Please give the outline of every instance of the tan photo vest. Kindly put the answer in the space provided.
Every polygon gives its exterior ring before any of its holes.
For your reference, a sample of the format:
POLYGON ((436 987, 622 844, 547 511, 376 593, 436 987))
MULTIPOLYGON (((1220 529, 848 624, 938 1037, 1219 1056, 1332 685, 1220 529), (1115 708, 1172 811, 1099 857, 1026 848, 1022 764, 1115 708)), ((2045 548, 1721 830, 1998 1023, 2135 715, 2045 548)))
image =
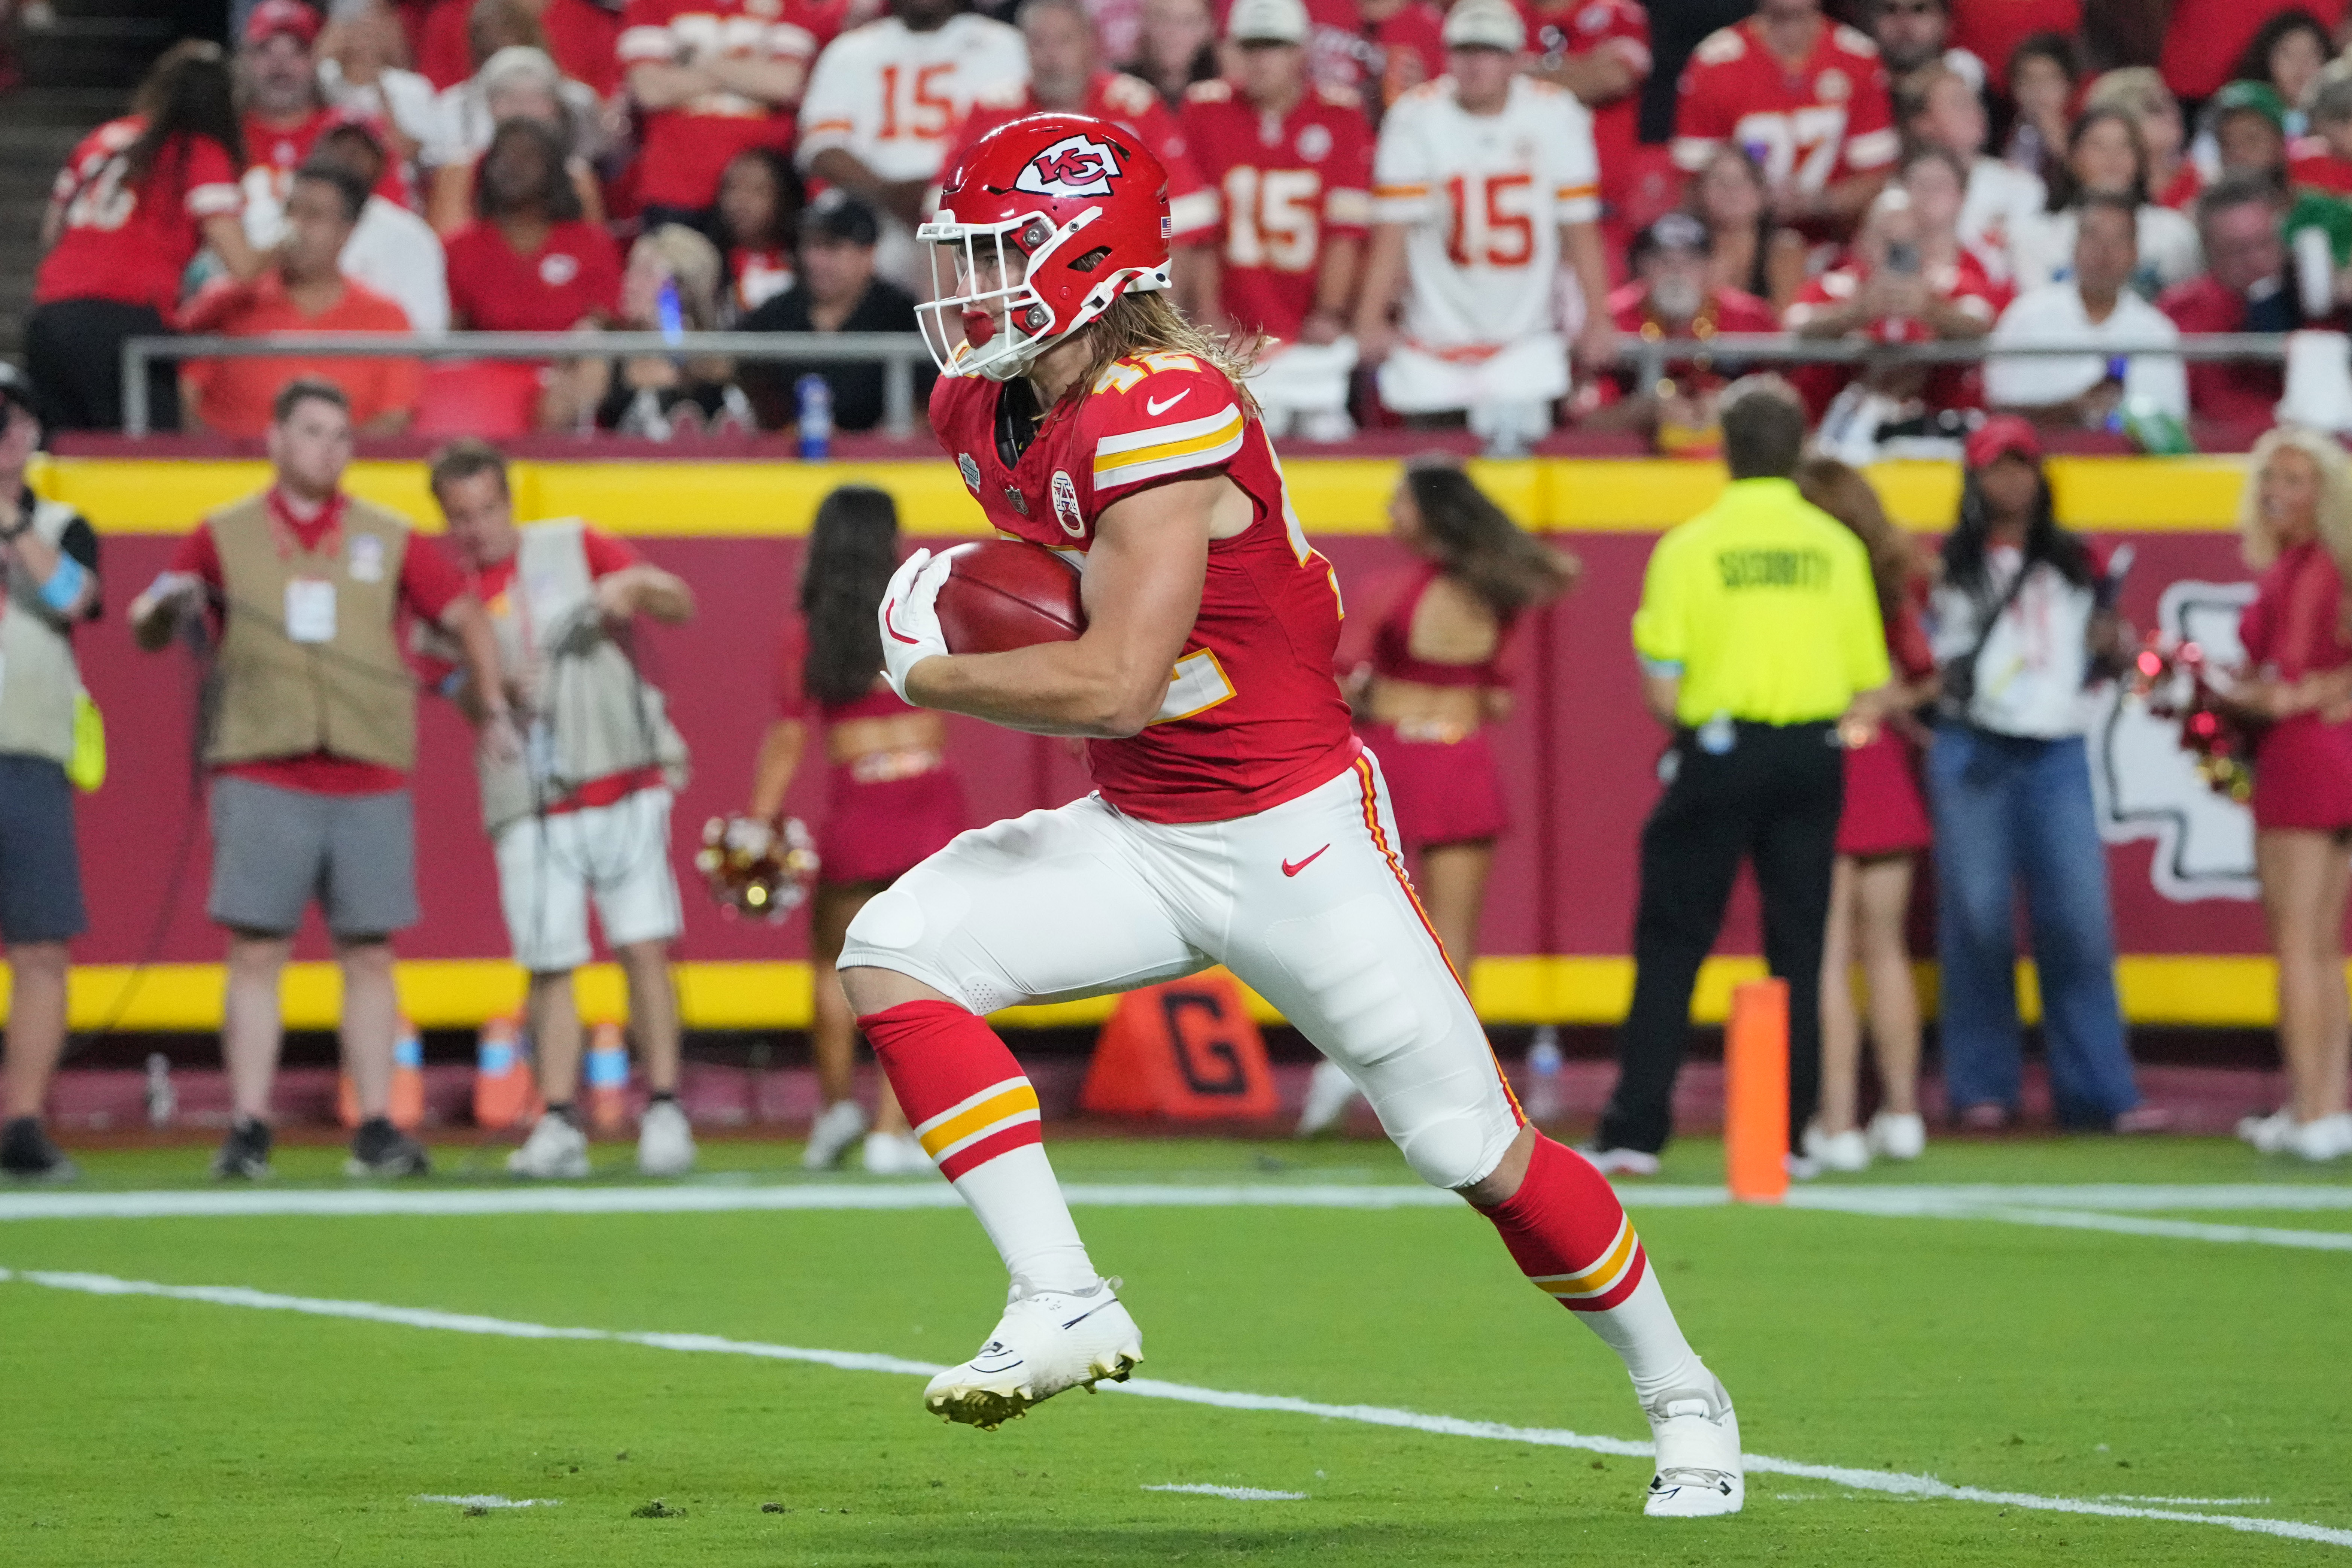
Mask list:
MULTIPOLYGON (((68 632, 58 625, 30 574, 11 563, 5 569, 5 604, 0 605, 0 753, 37 756, 65 764, 74 752, 75 697, 81 685, 68 632)), ((41 499, 32 505, 31 531, 53 548, 59 548, 65 531, 78 515, 70 506, 41 499)))

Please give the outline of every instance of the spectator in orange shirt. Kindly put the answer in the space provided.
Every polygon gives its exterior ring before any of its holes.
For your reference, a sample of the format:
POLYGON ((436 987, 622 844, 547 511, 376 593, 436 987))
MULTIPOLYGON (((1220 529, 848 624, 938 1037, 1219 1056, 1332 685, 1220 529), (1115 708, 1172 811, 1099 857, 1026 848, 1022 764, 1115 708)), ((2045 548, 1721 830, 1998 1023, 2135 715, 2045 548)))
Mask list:
MULTIPOLYGON (((370 195, 362 179, 341 164, 311 163, 298 171, 286 205, 287 237, 275 253, 274 266, 250 284, 217 283, 191 301, 183 323, 186 331, 241 337, 291 331, 348 331, 408 334, 411 323, 398 304, 347 279, 338 262, 370 195)), ((421 367, 413 360, 282 357, 190 361, 182 373, 187 426, 240 437, 259 437, 272 426, 272 404, 279 389, 296 379, 320 379, 340 387, 350 401, 352 424, 362 436, 394 436, 407 427, 421 389, 421 367)))

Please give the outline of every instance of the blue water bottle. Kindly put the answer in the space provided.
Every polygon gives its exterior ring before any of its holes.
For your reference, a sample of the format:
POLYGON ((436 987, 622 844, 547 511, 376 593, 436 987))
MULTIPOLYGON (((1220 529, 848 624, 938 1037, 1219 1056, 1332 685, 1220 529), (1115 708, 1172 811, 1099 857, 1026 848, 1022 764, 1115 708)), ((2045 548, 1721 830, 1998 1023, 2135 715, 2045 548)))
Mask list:
POLYGON ((827 458, 833 432, 833 398, 829 384, 820 374, 809 374, 799 377, 795 384, 798 413, 798 453, 803 460, 822 460, 827 458))

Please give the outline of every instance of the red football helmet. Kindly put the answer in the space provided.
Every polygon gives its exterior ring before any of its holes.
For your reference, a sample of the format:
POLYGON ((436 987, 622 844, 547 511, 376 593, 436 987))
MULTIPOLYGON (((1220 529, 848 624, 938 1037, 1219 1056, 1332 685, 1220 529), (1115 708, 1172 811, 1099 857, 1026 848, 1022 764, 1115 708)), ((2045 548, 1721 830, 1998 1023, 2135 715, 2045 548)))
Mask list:
POLYGON ((1168 289, 1171 229, 1165 168, 1137 138, 1111 123, 1076 113, 1039 113, 1011 122, 981 138, 946 175, 936 216, 919 229, 917 238, 932 243, 933 301, 918 307, 924 337, 943 373, 1003 381, 1021 374, 1048 345, 1097 318, 1119 294, 1168 289), (943 252, 952 272, 943 276, 943 252))

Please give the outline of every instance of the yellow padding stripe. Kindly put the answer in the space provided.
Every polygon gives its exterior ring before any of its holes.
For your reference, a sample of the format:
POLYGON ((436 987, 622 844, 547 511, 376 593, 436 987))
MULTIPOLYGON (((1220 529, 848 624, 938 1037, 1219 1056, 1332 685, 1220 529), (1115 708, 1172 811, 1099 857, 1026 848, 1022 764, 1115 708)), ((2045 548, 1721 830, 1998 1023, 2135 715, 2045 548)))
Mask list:
POLYGON ((1623 1221, 1615 1243, 1599 1262, 1580 1273, 1538 1278, 1533 1281, 1547 1293, 1558 1297, 1582 1297, 1599 1293, 1613 1286, 1622 1275, 1639 1240, 1629 1221, 1623 1221))
POLYGON ((928 1155, 937 1159, 942 1151, 1022 1112, 1038 1113, 1040 1107, 1034 1087, 1024 1080, 963 1112, 920 1133, 919 1142, 928 1155))

